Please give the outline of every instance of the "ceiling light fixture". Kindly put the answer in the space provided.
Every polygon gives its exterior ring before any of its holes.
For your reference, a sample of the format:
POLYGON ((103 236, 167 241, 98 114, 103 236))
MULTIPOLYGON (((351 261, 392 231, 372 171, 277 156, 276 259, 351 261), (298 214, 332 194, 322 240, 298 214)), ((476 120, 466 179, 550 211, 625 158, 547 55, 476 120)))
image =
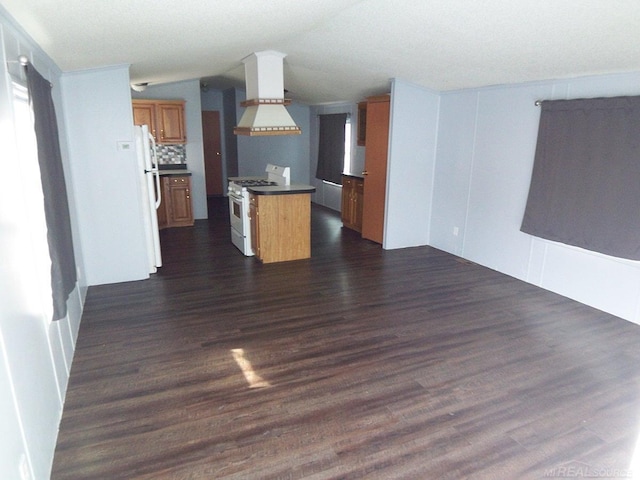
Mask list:
POLYGON ((144 83, 131 84, 131 89, 137 92, 142 92, 147 88, 148 84, 148 82, 144 82, 144 83))

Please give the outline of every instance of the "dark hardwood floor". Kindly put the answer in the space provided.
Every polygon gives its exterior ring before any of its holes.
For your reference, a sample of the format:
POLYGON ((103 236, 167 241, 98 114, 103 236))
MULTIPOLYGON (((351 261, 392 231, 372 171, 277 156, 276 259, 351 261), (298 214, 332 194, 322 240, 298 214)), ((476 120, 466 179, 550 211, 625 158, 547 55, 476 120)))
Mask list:
POLYGON ((640 327, 429 247, 386 251, 343 228, 336 213, 313 207, 312 259, 267 265, 243 256, 230 243, 225 199, 210 199, 210 221, 197 221, 195 227, 162 231, 164 266, 151 280, 90 288, 76 349, 53 467, 53 479, 472 479, 528 479, 596 475, 600 478, 631 478, 630 466, 640 425, 640 327))

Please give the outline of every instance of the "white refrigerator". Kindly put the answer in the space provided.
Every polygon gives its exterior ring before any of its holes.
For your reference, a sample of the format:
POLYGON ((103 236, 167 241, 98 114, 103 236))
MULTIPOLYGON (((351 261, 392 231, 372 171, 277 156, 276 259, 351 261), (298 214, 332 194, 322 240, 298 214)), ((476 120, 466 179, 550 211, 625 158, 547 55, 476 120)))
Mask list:
POLYGON ((141 202, 143 215, 143 221, 148 261, 149 273, 155 273, 158 267, 162 266, 162 262, 158 224, 157 212, 162 200, 155 142, 146 124, 141 126, 135 126, 135 138, 139 186, 140 184, 139 194, 141 202))

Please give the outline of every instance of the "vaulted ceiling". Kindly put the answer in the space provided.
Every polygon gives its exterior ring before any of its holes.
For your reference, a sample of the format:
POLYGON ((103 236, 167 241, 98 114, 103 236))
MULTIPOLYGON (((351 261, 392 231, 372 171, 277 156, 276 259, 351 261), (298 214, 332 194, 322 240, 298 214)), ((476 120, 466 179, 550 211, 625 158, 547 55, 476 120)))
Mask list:
POLYGON ((358 101, 365 96, 388 91, 390 79, 395 77, 439 91, 595 74, 640 71, 640 0, 399 0, 163 0, 0 0, 0 4, 32 37, 64 72, 120 64, 130 64, 131 83, 163 83, 198 78, 212 89, 244 85, 243 58, 255 51, 274 50, 286 53, 284 75, 287 97, 302 103, 314 104, 341 101, 358 101))

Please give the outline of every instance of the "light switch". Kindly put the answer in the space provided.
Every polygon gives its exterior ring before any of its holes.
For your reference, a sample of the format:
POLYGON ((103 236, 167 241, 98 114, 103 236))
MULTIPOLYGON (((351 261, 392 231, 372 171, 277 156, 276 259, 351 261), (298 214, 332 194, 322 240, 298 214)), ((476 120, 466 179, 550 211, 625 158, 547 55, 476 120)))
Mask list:
POLYGON ((133 142, 129 141, 118 141, 117 144, 117 149, 120 151, 129 151, 133 150, 133 142))

